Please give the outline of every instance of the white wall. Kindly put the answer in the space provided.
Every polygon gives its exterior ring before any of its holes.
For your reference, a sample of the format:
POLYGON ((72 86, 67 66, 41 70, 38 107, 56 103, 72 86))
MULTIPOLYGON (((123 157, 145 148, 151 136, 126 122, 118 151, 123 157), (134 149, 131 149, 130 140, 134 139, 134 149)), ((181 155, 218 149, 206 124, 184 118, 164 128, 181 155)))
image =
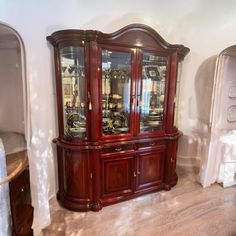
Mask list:
MULTIPOLYGON (((105 32, 113 32, 130 23, 144 23, 156 29, 165 40, 171 43, 180 43, 190 48, 191 52, 185 59, 183 66, 180 96, 179 119, 179 128, 188 133, 193 129, 197 122, 195 89, 194 84, 195 76, 200 65, 206 60, 228 46, 236 43, 236 1, 232 0, 225 1, 219 0, 191 0, 187 1, 181 0, 145 0, 128 1, 122 0, 118 1, 112 0, 88 1, 74 0, 43 0, 39 1, 27 0, 1 0, 0 5, 0 21, 7 23, 19 32, 23 39, 26 48, 27 70, 27 77, 30 87, 30 98, 32 117, 33 144, 31 162, 31 172, 34 172, 38 179, 33 185, 34 189, 49 195, 54 194, 54 170, 53 157, 51 149, 51 139, 56 136, 57 128, 55 102, 55 93, 53 75, 52 47, 46 42, 46 36, 57 30, 68 28, 95 29, 105 32), (51 175, 47 180, 47 173, 51 175)), ((37 204, 37 193, 34 198, 37 204)), ((44 207, 44 202, 39 206, 44 207)))
POLYGON ((5 48, 7 49, 0 48, 0 131, 12 131, 22 133, 24 134, 24 121, 23 98, 23 92, 21 72, 21 68, 20 47, 18 48, 5 48))

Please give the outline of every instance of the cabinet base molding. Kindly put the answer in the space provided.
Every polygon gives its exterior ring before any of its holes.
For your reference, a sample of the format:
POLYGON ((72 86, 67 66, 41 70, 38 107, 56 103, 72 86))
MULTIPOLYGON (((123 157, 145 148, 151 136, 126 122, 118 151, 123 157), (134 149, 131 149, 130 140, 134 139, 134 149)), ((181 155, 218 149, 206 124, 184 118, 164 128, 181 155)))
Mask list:
POLYGON ((158 187, 153 188, 146 190, 141 191, 130 195, 104 199, 99 203, 76 203, 64 198, 60 198, 59 196, 60 196, 58 192, 57 195, 57 199, 61 205, 67 209, 80 212, 92 211, 96 212, 102 210, 102 208, 107 206, 111 205, 125 201, 134 199, 135 198, 143 196, 147 194, 155 193, 163 190, 168 191, 177 184, 177 181, 174 185, 170 185, 164 184, 158 187))
POLYGON ((88 201, 79 199, 71 198, 62 194, 61 195, 58 191, 57 195, 57 199, 61 205, 67 209, 74 211, 79 211, 83 212, 91 210, 93 210, 93 205, 91 201, 88 201))

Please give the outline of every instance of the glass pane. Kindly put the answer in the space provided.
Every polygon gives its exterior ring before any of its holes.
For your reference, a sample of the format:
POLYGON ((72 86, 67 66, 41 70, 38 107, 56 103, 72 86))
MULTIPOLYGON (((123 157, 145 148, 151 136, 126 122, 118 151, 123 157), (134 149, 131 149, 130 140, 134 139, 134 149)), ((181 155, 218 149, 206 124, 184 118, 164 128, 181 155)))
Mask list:
POLYGON ((142 63, 143 66, 142 71, 142 92, 140 106, 140 131, 141 133, 157 131, 162 129, 163 121, 164 104, 165 96, 166 69, 167 67, 167 57, 161 57, 146 53, 143 54, 142 63))
POLYGON ((121 134, 130 132, 130 99, 131 77, 131 53, 121 52, 114 51, 102 50, 102 105, 103 125, 102 127, 103 135, 121 134))
POLYGON ((64 134, 69 137, 75 138, 79 138, 84 139, 86 136, 86 98, 85 87, 86 89, 84 70, 84 47, 65 47, 60 50, 61 62, 62 89, 63 99, 64 123, 64 134))
POLYGON ((178 120, 179 116, 178 118, 179 114, 179 102, 180 86, 180 81, 182 70, 182 62, 179 62, 178 65, 178 69, 179 67, 178 72, 177 78, 176 89, 176 93, 175 106, 174 121, 174 125, 177 129, 178 128, 178 124, 179 118, 178 120))

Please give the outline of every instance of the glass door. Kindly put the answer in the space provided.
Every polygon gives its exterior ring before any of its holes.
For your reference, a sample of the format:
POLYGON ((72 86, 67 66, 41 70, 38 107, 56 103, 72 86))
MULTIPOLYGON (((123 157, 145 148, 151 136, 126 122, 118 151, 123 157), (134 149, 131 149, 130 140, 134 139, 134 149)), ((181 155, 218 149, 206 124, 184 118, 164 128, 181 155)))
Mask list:
POLYGON ((158 131, 163 129, 164 106, 165 96, 166 77, 167 69, 167 57, 162 56, 158 56, 150 53, 143 53, 142 58, 142 66, 141 89, 141 98, 139 104, 140 110, 139 108, 140 120, 140 133, 148 133, 158 131))
POLYGON ((84 58, 84 47, 74 46, 68 46, 60 49, 61 74, 62 82, 63 109, 64 117, 64 135, 67 137, 81 139, 85 139, 87 135, 86 132, 86 83, 85 79, 84 58))
POLYGON ((131 106, 130 102, 131 88, 131 68, 132 52, 124 52, 102 49, 102 104, 102 134, 103 136, 124 134, 131 133, 131 106))

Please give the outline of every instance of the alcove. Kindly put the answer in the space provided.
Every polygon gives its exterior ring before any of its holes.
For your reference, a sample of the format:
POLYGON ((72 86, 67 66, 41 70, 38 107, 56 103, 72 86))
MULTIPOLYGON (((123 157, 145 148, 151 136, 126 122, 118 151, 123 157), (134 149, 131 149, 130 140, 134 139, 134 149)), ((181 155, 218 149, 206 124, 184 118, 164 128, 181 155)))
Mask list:
POLYGON ((25 52, 22 40, 18 33, 8 25, 0 23, 0 186, 1 212, 0 223, 5 227, 1 227, 0 232, 1 235, 31 235, 32 231, 31 228, 33 217, 33 209, 31 205, 29 174, 27 147, 27 143, 29 132, 27 106, 25 67, 25 52))

